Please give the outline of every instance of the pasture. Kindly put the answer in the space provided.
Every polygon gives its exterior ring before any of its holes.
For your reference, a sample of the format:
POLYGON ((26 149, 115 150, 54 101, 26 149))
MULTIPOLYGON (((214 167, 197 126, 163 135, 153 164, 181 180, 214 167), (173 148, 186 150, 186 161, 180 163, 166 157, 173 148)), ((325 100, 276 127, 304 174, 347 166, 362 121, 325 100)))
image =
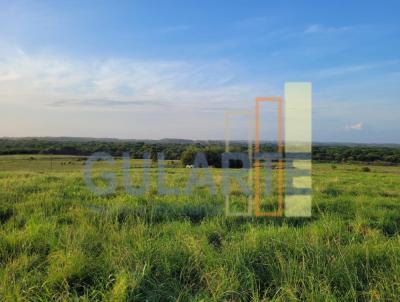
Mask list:
MULTIPOLYGON (((151 187, 143 196, 130 196, 122 187, 121 161, 117 160, 112 170, 118 175, 118 187, 115 193, 100 197, 88 191, 83 180, 84 158, 69 156, 20 155, 0 157, 0 281, 0 301, 264 301, 396 301, 400 295, 400 166, 369 166, 353 164, 313 164, 313 214, 311 218, 289 218, 224 217, 224 197, 221 192, 221 169, 212 169, 213 176, 219 192, 214 197, 204 188, 198 188, 189 196, 163 196, 158 194, 155 186, 156 168, 151 168, 151 187)), ((171 187, 183 187, 190 171, 175 161, 166 164, 167 185, 171 187)), ((111 167, 101 162, 95 166, 95 173, 111 167)), ((132 160, 132 167, 140 166, 140 160, 132 160)))

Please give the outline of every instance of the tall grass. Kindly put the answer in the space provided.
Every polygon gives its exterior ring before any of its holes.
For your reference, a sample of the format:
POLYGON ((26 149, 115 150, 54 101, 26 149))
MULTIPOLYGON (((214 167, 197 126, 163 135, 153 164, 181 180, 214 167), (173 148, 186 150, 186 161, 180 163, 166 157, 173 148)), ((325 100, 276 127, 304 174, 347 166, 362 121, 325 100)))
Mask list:
MULTIPOLYGON (((400 295, 400 188, 400 168, 372 166, 370 173, 363 172, 360 166, 322 164, 314 166, 314 193, 312 218, 305 219, 224 217, 224 198, 220 192, 214 197, 204 188, 197 188, 191 196, 161 196, 156 194, 154 168, 151 189, 144 196, 134 197, 126 194, 120 186, 116 193, 100 198, 87 191, 83 181, 81 160, 74 158, 51 159, 42 156, 33 161, 27 157, 5 157, 0 159, 0 290, 0 301, 15 301, 219 301, 396 301, 400 295)), ((184 188, 189 169, 167 168, 167 185, 184 188)), ((220 171, 214 169, 213 174, 220 189, 220 171)))

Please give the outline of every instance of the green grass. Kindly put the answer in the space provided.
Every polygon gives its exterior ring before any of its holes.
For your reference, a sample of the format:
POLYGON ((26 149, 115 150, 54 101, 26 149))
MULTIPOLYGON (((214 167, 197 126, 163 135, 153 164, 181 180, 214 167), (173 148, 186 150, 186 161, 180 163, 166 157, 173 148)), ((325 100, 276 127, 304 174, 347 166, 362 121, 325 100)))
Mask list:
MULTIPOLYGON (((313 168, 313 217, 301 219, 224 217, 224 198, 219 190, 216 196, 211 196, 205 188, 197 188, 191 196, 161 196, 157 194, 155 184, 156 170, 152 167, 152 184, 145 196, 135 197, 127 195, 122 188, 120 161, 116 161, 115 169, 119 177, 119 186, 116 193, 101 198, 87 191, 83 179, 83 161, 80 157, 9 156, 0 158, 0 301, 189 301, 380 301, 396 301, 400 296, 400 167, 369 166, 370 172, 362 168, 366 165, 316 164, 313 168)), ((168 185, 184 188, 190 169, 166 168, 168 185)), ((213 175, 220 190, 220 171, 214 168, 213 175)), ((109 167, 104 163, 97 163, 95 174, 109 167)), ((139 165, 141 161, 133 161, 133 165, 139 165)))

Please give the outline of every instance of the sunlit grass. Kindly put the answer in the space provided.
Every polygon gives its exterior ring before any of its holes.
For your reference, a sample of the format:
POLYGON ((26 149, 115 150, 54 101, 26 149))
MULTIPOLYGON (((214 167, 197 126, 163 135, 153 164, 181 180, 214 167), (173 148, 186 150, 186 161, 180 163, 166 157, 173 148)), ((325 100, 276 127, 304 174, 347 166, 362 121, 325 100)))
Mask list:
MULTIPOLYGON (((116 172, 118 181, 117 193, 99 197, 87 191, 83 179, 83 161, 80 157, 7 156, 0 159, 0 300, 13 301, 19 300, 50 301, 80 300, 109 301, 174 300, 250 301, 273 300, 278 301, 353 300, 397 300, 400 295, 400 188, 400 169, 396 167, 370 166, 370 172, 363 172, 362 165, 316 164, 313 168, 313 217, 305 219, 224 217, 225 199, 221 191, 221 171, 213 168, 212 172, 218 193, 212 196, 206 187, 195 188, 191 195, 163 196, 156 193, 156 167, 151 167, 151 188, 142 196, 130 196, 124 191, 122 177, 122 160, 117 160, 111 170, 116 172)), ((166 168, 166 186, 184 189, 192 169, 178 168, 178 163, 168 163, 176 166, 166 168)), ((242 211, 245 198, 234 186, 232 191, 233 203, 238 202, 237 209, 242 211)), ((138 168, 132 168, 132 181, 141 185, 142 177, 138 168)), ((95 177, 110 166, 100 161, 94 168, 95 177)), ((141 161, 131 161, 133 166, 140 166, 141 161)))

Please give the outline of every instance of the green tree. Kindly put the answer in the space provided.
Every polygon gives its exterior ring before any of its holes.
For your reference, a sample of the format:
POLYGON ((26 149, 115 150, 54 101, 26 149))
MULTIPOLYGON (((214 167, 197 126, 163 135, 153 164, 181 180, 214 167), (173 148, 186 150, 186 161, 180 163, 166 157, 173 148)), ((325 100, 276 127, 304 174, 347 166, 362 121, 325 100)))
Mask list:
POLYGON ((200 150, 192 146, 190 146, 184 150, 181 155, 181 159, 182 165, 187 166, 185 165, 190 165, 194 164, 195 157, 196 155, 200 150))

